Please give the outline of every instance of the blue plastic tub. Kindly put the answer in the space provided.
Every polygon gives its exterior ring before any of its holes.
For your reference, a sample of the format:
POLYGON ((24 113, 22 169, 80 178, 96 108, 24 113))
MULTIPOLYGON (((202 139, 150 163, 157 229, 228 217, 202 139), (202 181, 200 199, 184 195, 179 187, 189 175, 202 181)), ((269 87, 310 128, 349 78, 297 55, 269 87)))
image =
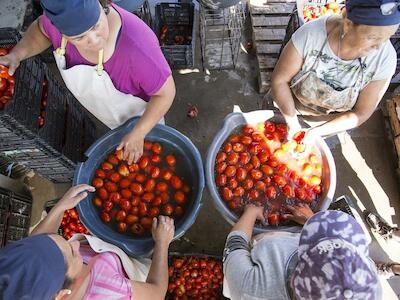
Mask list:
MULTIPOLYGON (((188 138, 173 128, 163 125, 157 124, 145 138, 152 141, 159 141, 164 144, 168 144, 185 160, 185 164, 189 169, 187 173, 191 174, 192 190, 192 197, 188 203, 185 210, 185 215, 174 225, 176 226, 174 239, 181 237, 191 226, 195 221, 202 205, 201 199, 205 183, 203 166, 200 154, 198 150, 188 138)), ((151 237, 136 238, 118 233, 101 221, 98 211, 91 202, 94 194, 90 194, 87 198, 80 202, 77 208, 80 219, 92 234, 108 242, 116 245, 126 252, 129 256, 146 256, 153 250, 154 242, 151 237)), ((134 117, 121 126, 109 132, 93 144, 85 153, 87 160, 78 164, 75 173, 73 184, 91 184, 94 172, 105 159, 107 155, 117 147, 124 135, 131 131, 139 119, 139 117, 134 117)))
MULTIPOLYGON (((235 112, 227 115, 224 120, 221 130, 217 133, 208 150, 205 167, 207 186, 209 190, 216 208, 229 224, 233 225, 237 222, 238 216, 228 208, 223 200, 220 196, 215 181, 215 161, 217 153, 222 145, 231 133, 239 126, 247 124, 255 124, 269 120, 280 123, 284 123, 284 119, 279 113, 268 110, 260 110, 247 113, 235 112)), ((331 153, 328 146, 323 139, 319 138, 316 142, 316 147, 321 152, 322 160, 322 168, 323 192, 320 197, 320 200, 314 210, 318 211, 327 209, 332 201, 336 187, 336 167, 331 153)), ((263 226, 255 224, 254 233, 260 233, 272 230, 282 230, 292 232, 299 232, 302 228, 296 225, 288 226, 263 226)))

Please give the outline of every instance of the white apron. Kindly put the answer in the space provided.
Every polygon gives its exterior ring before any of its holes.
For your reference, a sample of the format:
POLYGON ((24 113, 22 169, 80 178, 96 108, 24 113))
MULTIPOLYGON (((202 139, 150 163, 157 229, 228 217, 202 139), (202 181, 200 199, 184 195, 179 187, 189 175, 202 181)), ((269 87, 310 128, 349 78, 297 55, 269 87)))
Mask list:
POLYGON ((61 43, 61 47, 53 52, 57 66, 65 83, 68 88, 80 103, 98 119, 111 129, 118 127, 126 121, 134 116, 142 115, 147 106, 147 102, 138 97, 128 94, 123 93, 116 89, 108 74, 103 69, 103 59, 104 53, 103 49, 99 51, 99 58, 97 66, 77 65, 66 70, 65 51, 67 40, 63 37, 61 43))

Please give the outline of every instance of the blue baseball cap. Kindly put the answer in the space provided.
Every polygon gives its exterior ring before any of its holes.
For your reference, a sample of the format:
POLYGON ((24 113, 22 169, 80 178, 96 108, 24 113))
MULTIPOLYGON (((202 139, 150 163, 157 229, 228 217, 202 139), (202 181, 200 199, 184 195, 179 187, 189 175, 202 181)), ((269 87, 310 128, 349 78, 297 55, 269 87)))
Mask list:
POLYGON ((56 28, 63 34, 67 36, 74 36, 79 35, 87 31, 97 23, 100 17, 101 7, 98 0, 41 0, 41 5, 45 14, 56 28))
POLYGON ((348 18, 353 22, 359 24, 374 26, 389 26, 393 25, 400 24, 400 20, 399 1, 387 0, 346 0, 346 14, 348 18))
POLYGON ((329 211, 320 212, 311 217, 304 226, 300 235, 298 255, 298 263, 293 273, 292 284, 297 299, 349 299, 372 300, 377 299, 380 289, 376 267, 369 257, 368 242, 363 229, 353 217, 343 212, 327 210, 329 211))

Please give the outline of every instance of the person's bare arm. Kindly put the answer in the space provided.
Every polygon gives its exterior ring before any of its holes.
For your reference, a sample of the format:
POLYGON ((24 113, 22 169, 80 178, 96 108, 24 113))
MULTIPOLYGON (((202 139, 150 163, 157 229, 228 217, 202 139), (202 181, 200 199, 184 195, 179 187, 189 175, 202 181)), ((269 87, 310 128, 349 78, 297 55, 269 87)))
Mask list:
POLYGON ((131 281, 133 292, 133 299, 138 300, 161 300, 165 298, 168 286, 168 251, 169 245, 173 238, 174 234, 174 219, 164 216, 160 216, 158 220, 154 217, 153 222, 152 232, 155 244, 150 270, 145 283, 136 281, 131 281))
POLYGON ((284 48, 276 65, 271 78, 271 88, 274 99, 285 120, 289 127, 289 131, 295 131, 301 128, 300 127, 296 113, 295 104, 290 87, 290 82, 295 75, 300 71, 303 63, 303 60, 301 56, 295 48, 291 40, 284 48))
POLYGON ((28 58, 38 54, 42 52, 49 47, 50 47, 51 43, 47 36, 45 35, 41 24, 40 17, 28 27, 27 31, 21 40, 11 51, 8 55, 0 57, 0 64, 3 65, 8 66, 10 75, 14 74, 21 61, 28 58))
POLYGON ((255 223, 257 219, 262 220, 260 221, 265 221, 263 214, 264 209, 265 208, 256 206, 250 205, 246 207, 244 212, 237 222, 233 227, 230 232, 239 231, 245 233, 249 240, 250 239, 251 239, 254 226, 255 223))
POLYGON ((353 110, 341 113, 335 118, 319 126, 315 127, 310 130, 313 134, 321 136, 327 136, 358 127, 366 121, 372 115, 387 89, 390 83, 390 77, 389 79, 370 82, 360 93, 355 106, 353 110))
POLYGON ((171 74, 159 91, 151 97, 150 101, 144 113, 132 131, 125 136, 123 138, 117 149, 124 149, 124 158, 127 159, 129 164, 138 160, 142 156, 143 152, 144 138, 168 111, 172 104, 176 93, 174 80, 171 74))

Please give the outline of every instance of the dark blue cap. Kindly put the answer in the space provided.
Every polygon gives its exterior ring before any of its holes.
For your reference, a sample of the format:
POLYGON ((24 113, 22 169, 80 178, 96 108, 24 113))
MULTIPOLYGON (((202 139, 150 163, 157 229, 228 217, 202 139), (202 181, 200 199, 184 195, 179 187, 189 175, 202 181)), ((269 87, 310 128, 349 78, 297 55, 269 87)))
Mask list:
POLYGON ((395 25, 400 23, 400 12, 398 8, 399 2, 392 0, 346 0, 346 14, 348 18, 353 22, 359 24, 374 26, 386 26, 395 25), (385 14, 385 7, 382 7, 382 5, 388 5, 394 8, 389 14, 385 14))
POLYGON ((0 250, 0 299, 42 299, 40 300, 52 299, 57 292, 61 289, 65 279, 66 269, 63 255, 60 249, 54 241, 47 234, 32 236, 10 244, 0 250))
POLYGON ((45 14, 56 28, 63 34, 67 36, 74 36, 79 35, 85 32, 95 25, 99 20, 101 8, 98 0, 41 0, 41 5, 45 14))

